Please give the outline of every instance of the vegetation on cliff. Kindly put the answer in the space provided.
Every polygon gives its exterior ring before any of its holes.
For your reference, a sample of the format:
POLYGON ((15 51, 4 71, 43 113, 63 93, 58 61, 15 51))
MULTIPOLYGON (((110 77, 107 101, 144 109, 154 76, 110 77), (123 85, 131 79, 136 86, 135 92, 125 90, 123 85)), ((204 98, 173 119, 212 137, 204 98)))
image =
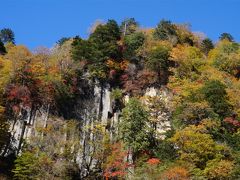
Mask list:
MULTIPOLYGON (((22 45, 16 45, 14 34, 10 29, 1 29, 0 34, 0 171, 0 176, 18 179, 80 179, 81 169, 85 170, 84 178, 93 179, 183 179, 240 179, 240 118, 240 105, 238 96, 240 92, 240 46, 228 32, 220 35, 219 41, 214 43, 208 38, 192 32, 188 26, 183 24, 176 24, 166 20, 161 20, 156 28, 148 29, 141 28, 133 17, 125 20, 119 25, 114 19, 94 26, 89 37, 85 39, 78 36, 60 39, 51 50, 41 47, 32 52, 22 45), (120 121, 116 129, 112 130, 107 124, 102 124, 97 116, 94 123, 83 126, 80 112, 76 107, 79 100, 84 102, 91 97, 93 89, 92 85, 96 84, 102 87, 110 86, 112 99, 115 103, 115 111, 120 110, 120 121), (24 121, 30 111, 30 119, 43 108, 47 109, 51 120, 47 125, 36 127, 35 135, 27 141, 23 141, 17 149, 11 146, 12 137, 10 125, 14 124, 18 121, 24 121), (166 105, 164 99, 157 96, 151 97, 143 97, 146 89, 152 87, 157 89, 166 88, 172 95, 170 104, 166 105), (84 157, 96 162, 93 170, 91 166, 79 167, 78 163, 79 153, 83 147, 90 152, 90 157, 84 157), (159 135, 159 124, 162 120, 158 118, 165 113, 169 114, 170 128, 165 132, 159 135), (85 134, 89 141, 80 144, 81 138, 80 134, 85 134), (131 96, 128 102, 124 99, 126 95, 131 96), (15 158, 10 152, 18 153, 15 158)), ((32 125, 29 121, 24 127, 32 125)))

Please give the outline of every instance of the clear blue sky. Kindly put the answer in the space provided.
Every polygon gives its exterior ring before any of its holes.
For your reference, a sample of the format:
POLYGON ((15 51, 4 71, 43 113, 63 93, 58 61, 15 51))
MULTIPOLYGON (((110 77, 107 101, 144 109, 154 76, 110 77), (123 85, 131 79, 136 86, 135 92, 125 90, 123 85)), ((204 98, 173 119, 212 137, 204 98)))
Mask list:
POLYGON ((144 27, 155 27, 158 22, 163 18, 178 23, 191 23, 193 31, 201 31, 214 40, 217 40, 218 36, 223 32, 228 32, 232 34, 236 40, 240 41, 240 15, 239 11, 240 5, 240 0, 0 0, 1 7, 0 24, 0 29, 6 27, 10 28, 15 32, 17 44, 24 44, 33 49, 38 46, 44 46, 51 47, 60 37, 65 37, 79 35, 83 37, 87 37, 89 27, 98 19, 106 20, 109 19, 114 19, 119 22, 127 17, 133 17, 144 27))

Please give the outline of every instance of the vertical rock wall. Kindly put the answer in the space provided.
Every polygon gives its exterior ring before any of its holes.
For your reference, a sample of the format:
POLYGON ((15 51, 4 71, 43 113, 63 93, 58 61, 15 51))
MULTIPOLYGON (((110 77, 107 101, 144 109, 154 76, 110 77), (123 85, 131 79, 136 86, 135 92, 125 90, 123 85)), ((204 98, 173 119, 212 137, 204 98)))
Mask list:
MULTIPOLYGON (((96 137, 92 132, 93 127, 95 122, 101 123, 106 129, 109 133, 112 140, 118 131, 117 126, 119 122, 119 117, 121 112, 120 108, 113 111, 114 108, 113 101, 111 98, 111 91, 109 86, 102 87, 99 85, 95 85, 93 88, 93 92, 92 96, 84 99, 80 99, 76 104, 76 110, 78 113, 78 119, 81 123, 82 129, 85 127, 90 127, 88 130, 81 130, 81 141, 80 143, 82 148, 77 157, 77 161, 81 170, 81 174, 83 177, 98 163, 92 158, 91 154, 94 150, 92 146, 87 142, 94 141, 96 137)), ((35 132, 35 123, 41 124, 42 127, 46 127, 49 116, 49 106, 37 111, 31 117, 31 109, 27 110, 27 115, 22 119, 18 120, 14 123, 12 123, 12 133, 14 141, 12 143, 18 153, 23 139, 27 139, 32 136, 35 132)), ((161 89, 149 88, 145 91, 144 97, 159 97, 168 105, 169 101, 171 100, 171 96, 168 90, 163 88, 161 89)), ((170 129, 169 113, 165 112, 159 112, 159 120, 157 125, 157 129, 160 134, 170 129)), ((129 100, 129 96, 127 94, 124 98, 125 103, 129 100)))

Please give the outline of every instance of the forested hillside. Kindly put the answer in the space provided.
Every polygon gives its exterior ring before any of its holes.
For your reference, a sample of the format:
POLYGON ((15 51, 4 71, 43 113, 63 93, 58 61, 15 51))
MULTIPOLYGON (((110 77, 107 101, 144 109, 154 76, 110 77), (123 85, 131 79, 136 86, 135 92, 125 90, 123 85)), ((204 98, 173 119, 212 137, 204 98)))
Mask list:
POLYGON ((218 41, 214 42, 202 33, 193 33, 187 24, 176 24, 166 20, 161 20, 155 28, 142 28, 134 18, 128 18, 119 24, 114 20, 109 20, 105 23, 97 22, 91 29, 90 36, 86 40, 78 36, 61 38, 52 48, 39 47, 31 52, 25 45, 16 45, 13 31, 7 28, 0 30, 0 179, 17 179, 21 180, 34 179, 48 180, 57 179, 129 179, 166 180, 240 180, 240 80, 240 44, 228 33, 221 34, 218 41))

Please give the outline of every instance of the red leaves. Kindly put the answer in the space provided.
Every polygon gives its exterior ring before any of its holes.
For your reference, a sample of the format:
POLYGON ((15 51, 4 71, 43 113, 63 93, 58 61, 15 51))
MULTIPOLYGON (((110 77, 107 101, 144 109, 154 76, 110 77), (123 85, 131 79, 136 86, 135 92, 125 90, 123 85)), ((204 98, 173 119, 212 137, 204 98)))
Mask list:
POLYGON ((9 103, 10 101, 11 107, 14 113, 19 113, 21 105, 23 107, 31 107, 32 103, 31 98, 31 93, 27 87, 25 86, 11 85, 7 90, 7 99, 9 103))
POLYGON ((116 75, 117 74, 116 70, 110 70, 109 75, 109 77, 113 79, 116 75))
POLYGON ((123 150, 122 148, 122 144, 120 143, 115 143, 117 144, 113 144, 111 148, 111 154, 108 158, 106 166, 104 173, 104 177, 108 178, 111 177, 124 177, 127 173, 127 169, 133 165, 128 162, 127 162, 125 158, 127 157, 128 153, 128 152, 123 150))
POLYGON ((232 117, 228 117, 224 119, 224 123, 225 122, 232 125, 236 127, 240 127, 240 122, 232 117))
POLYGON ((228 126, 227 129, 233 132, 236 132, 239 127, 240 129, 240 120, 239 122, 236 118, 236 115, 231 116, 233 117, 228 117, 223 120, 228 126))
POLYGON ((130 92, 137 93, 143 89, 149 87, 155 83, 157 82, 157 74, 154 72, 152 72, 147 70, 144 70, 140 71, 135 75, 133 77, 129 76, 131 75, 125 74, 121 76, 121 81, 123 85, 123 86, 127 92, 130 92))
POLYGON ((8 93, 7 99, 11 101, 19 102, 19 101, 23 103, 23 105, 28 106, 30 103, 30 97, 31 93, 27 87, 25 86, 20 86, 14 85, 9 88, 8 93))
POLYGON ((130 78, 129 77, 127 74, 123 74, 120 79, 121 79, 122 82, 126 81, 130 78))
POLYGON ((116 171, 114 172, 108 174, 106 173, 103 175, 106 177, 122 177, 126 175, 126 172, 118 171, 116 171))

